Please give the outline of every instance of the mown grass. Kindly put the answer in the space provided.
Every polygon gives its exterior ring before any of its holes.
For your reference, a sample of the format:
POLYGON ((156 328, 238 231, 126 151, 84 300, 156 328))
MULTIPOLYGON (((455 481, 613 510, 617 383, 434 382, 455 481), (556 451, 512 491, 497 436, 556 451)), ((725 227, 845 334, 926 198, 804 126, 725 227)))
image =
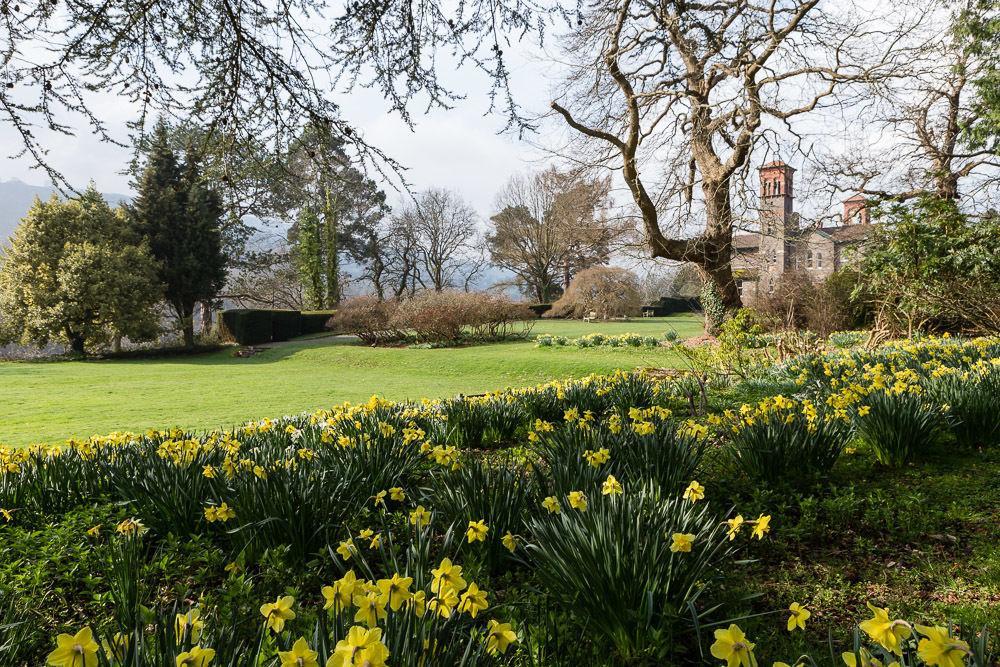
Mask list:
MULTIPOLYGON (((95 361, 0 362, 0 443, 20 445, 122 430, 136 431, 174 426, 196 430, 231 426, 251 419, 297 413, 348 401, 365 400, 374 393, 395 400, 477 393, 513 386, 525 386, 562 378, 647 366, 668 367, 681 364, 676 354, 664 349, 616 349, 536 348, 532 342, 505 343, 447 349, 370 348, 342 339, 295 340, 248 358, 235 358, 230 350, 188 357, 95 361)), ((535 331, 571 337, 591 332, 661 334, 672 327, 683 337, 700 334, 702 321, 693 314, 628 322, 588 323, 540 320, 535 331)))

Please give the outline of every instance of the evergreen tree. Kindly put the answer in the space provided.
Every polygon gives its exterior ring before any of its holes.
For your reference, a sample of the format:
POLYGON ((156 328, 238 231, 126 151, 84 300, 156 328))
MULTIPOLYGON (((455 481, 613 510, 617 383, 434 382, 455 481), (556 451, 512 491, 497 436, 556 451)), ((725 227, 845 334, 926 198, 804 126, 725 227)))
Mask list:
POLYGON ((318 310, 324 307, 325 294, 324 273, 324 250, 323 227, 315 210, 307 205, 300 212, 294 230, 294 258, 303 290, 303 304, 306 309, 318 310))
POLYGON ((51 340, 65 341, 76 354, 85 354, 90 347, 126 336, 135 341, 152 339, 157 333, 157 319, 154 307, 163 295, 157 280, 156 264, 145 246, 130 234, 123 211, 111 209, 92 185, 80 198, 63 201, 54 196, 47 202, 36 200, 13 236, 10 247, 0 254, 0 317, 7 330, 3 337, 27 343, 45 344, 51 340))
POLYGON ((159 262, 159 278, 164 287, 165 299, 183 331, 185 346, 194 346, 194 310, 198 302, 213 299, 226 281, 226 258, 222 250, 221 222, 223 211, 220 197, 202 178, 196 153, 189 149, 182 164, 170 146, 168 125, 161 121, 156 126, 147 150, 146 163, 136 186, 139 195, 129 210, 132 223, 137 233, 148 242, 152 254, 159 262))

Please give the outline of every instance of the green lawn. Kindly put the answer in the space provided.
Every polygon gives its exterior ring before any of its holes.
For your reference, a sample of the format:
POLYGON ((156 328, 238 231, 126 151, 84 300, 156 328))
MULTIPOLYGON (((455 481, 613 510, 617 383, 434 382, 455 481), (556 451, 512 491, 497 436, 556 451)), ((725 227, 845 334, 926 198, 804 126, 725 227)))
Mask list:
MULTIPOLYGON (((20 445, 122 430, 139 430, 177 426, 188 429, 227 427, 249 419, 303 412, 343 402, 365 400, 374 393, 392 399, 439 397, 536 384, 547 380, 627 368, 677 365, 678 357, 667 349, 571 348, 536 348, 532 342, 509 343, 436 350, 367 347, 328 339, 294 341, 246 359, 234 358, 230 350, 196 356, 158 359, 70 362, 0 362, 0 443, 20 445)), ((592 332, 661 334, 672 327, 684 338, 701 332, 701 320, 689 314, 666 318, 590 324, 542 320, 534 332, 573 336, 592 332)))

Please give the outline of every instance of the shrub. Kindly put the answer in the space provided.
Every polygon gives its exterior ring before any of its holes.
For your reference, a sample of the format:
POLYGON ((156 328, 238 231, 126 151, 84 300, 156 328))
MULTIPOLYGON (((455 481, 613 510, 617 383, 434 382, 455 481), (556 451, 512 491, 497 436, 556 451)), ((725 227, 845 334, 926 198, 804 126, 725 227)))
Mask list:
POLYGON ((284 310, 273 310, 271 316, 271 341, 286 341, 301 335, 301 316, 298 311, 284 310))
POLYGON ((828 336, 828 343, 834 347, 842 349, 852 348, 862 344, 869 335, 867 331, 835 331, 828 336))
POLYGON ((401 303, 390 320, 390 324, 397 329, 411 331, 418 342, 425 343, 454 343, 464 338, 471 338, 478 341, 503 340, 514 336, 523 337, 529 333, 533 325, 533 315, 528 308, 501 295, 471 292, 445 291, 441 292, 427 291, 418 294, 401 303))
POLYGON ((896 466, 910 461, 917 456, 928 451, 940 440, 947 428, 942 411, 920 394, 908 392, 898 393, 890 389, 885 391, 876 391, 865 398, 864 405, 858 410, 857 429, 858 436, 871 447, 876 459, 884 465, 896 466))
POLYGON ((332 316, 337 312, 330 309, 330 311, 323 311, 301 312, 301 334, 305 335, 310 334, 321 333, 327 330, 332 316))
POLYGON ((629 316, 638 313, 640 302, 637 278, 633 272, 617 267, 593 267, 579 272, 573 279, 568 289, 544 316, 549 317, 566 317, 583 318, 592 312, 601 318, 629 316))
POLYGON ((330 328, 336 332, 355 335, 369 345, 385 344, 403 339, 403 332, 392 323, 398 304, 392 301, 382 301, 370 296, 354 297, 343 303, 329 321, 330 328))
POLYGON ((226 336, 231 338, 241 345, 255 345, 272 341, 273 331, 272 319, 274 311, 253 309, 231 309, 222 312, 222 322, 226 336))

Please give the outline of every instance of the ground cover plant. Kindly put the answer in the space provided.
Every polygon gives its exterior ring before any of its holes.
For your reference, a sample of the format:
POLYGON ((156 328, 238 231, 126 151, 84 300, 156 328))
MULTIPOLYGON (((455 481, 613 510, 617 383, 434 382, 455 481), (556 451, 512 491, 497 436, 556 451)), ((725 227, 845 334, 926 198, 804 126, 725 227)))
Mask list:
POLYGON ((672 386, 683 380, 625 372, 493 393, 457 410, 453 400, 398 402, 377 399, 200 436, 178 430, 96 437, 58 447, 8 448, 0 452, 0 505, 4 510, 0 589, 4 591, 0 643, 2 664, 145 664, 230 665, 678 664, 702 662, 749 665, 772 659, 794 664, 990 665, 996 642, 983 628, 996 625, 1000 557, 995 549, 1000 501, 993 481, 1000 465, 996 450, 955 428, 907 465, 878 459, 871 444, 851 435, 867 415, 870 398, 891 388, 932 401, 930 386, 949 375, 991 377, 1000 367, 1000 340, 929 339, 881 348, 796 359, 754 383, 711 379, 709 411, 693 410, 672 386), (775 468, 740 461, 753 456, 788 459, 775 468), (971 568, 954 564, 965 545, 972 550, 971 568), (766 392, 768 386, 796 388, 794 396, 766 392), (957 487, 973 491, 950 502, 957 487), (747 435, 760 427, 772 438, 747 435))

